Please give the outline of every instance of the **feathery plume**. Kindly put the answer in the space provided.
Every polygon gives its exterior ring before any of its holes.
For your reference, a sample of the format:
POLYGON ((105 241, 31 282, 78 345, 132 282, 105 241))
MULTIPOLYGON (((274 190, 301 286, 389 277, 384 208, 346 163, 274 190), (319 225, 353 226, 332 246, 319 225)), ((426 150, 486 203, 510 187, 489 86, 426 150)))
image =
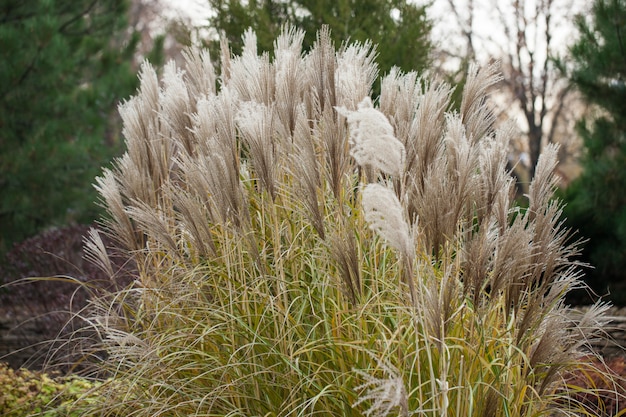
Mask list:
POLYGON ((371 99, 368 95, 359 103, 357 111, 351 111, 343 107, 336 107, 337 112, 347 118, 350 132, 350 154, 360 166, 367 166, 398 177, 403 173, 405 153, 404 145, 395 138, 392 127, 385 115, 373 107, 371 99))
POLYGON ((98 230, 94 228, 90 228, 87 236, 83 239, 84 245, 84 259, 95 265, 108 276, 107 277, 112 278, 114 275, 113 267, 108 253, 106 247, 98 230))
POLYGON ((248 148, 250 157, 257 174, 262 184, 272 197, 275 197, 275 180, 274 176, 275 168, 276 146, 273 141, 274 133, 274 113, 272 108, 258 102, 247 101, 242 103, 239 108, 239 112, 236 117, 236 122, 244 141, 248 148))
POLYGON ((446 134, 443 140, 446 146, 447 158, 447 178, 449 178, 448 186, 450 190, 449 206, 452 210, 451 215, 454 222, 464 218, 471 218, 474 213, 468 212, 472 210, 470 201, 475 198, 477 178, 475 167, 477 163, 479 152, 478 148, 473 146, 466 135, 465 128, 457 114, 453 114, 446 117, 446 134))
POLYGON ((220 37, 220 54, 221 72, 220 76, 221 80, 224 85, 228 84, 230 80, 231 66, 231 56, 227 38, 225 32, 221 30, 220 37))
POLYGON ((362 272, 359 263, 357 243, 352 231, 348 228, 339 227, 335 231, 331 239, 331 252, 339 268, 346 292, 351 301, 356 305, 361 295, 362 272))
POLYGON ((513 199, 515 182, 506 167, 508 156, 509 144, 514 132, 514 126, 510 123, 498 129, 493 137, 485 137, 481 142, 479 158, 480 175, 477 176, 480 199, 484 204, 478 208, 477 216, 480 224, 485 218, 495 215, 498 223, 502 230, 507 227, 510 203, 513 199))
POLYGON ((226 86, 236 92, 242 101, 252 101, 269 105, 273 100, 275 93, 275 83, 274 66, 270 65, 269 55, 266 53, 260 56, 257 53, 257 38, 255 33, 250 29, 243 34, 244 45, 241 56, 233 58, 230 62, 230 77, 226 86))
POLYGON ((326 107, 319 116, 319 121, 315 123, 313 133, 315 137, 322 138, 325 158, 324 159, 324 171, 328 179, 335 198, 339 200, 343 197, 342 191, 346 174, 354 167, 352 160, 346 150, 348 148, 349 142, 345 124, 339 122, 331 107, 326 107))
POLYGON ((472 65, 468 73, 466 83, 463 90, 463 96, 460 109, 461 116, 466 127, 469 139, 473 141, 477 141, 492 131, 495 117, 491 108, 486 105, 487 92, 492 87, 503 79, 502 75, 498 72, 499 63, 495 63, 481 69, 478 65, 472 65))
MULTIPOLYGON (((425 190, 432 172, 445 170, 441 165, 445 164, 444 147, 441 139, 444 134, 446 123, 446 111, 448 107, 452 90, 450 86, 444 83, 432 81, 428 82, 410 73, 394 79, 388 79, 388 83, 398 89, 398 93, 394 99, 400 102, 410 103, 405 106, 410 106, 409 118, 403 124, 400 114, 394 113, 395 107, 394 103, 390 101, 391 97, 383 102, 383 96, 381 92, 381 106, 396 124, 401 125, 396 131, 397 138, 404 144, 406 150, 405 187, 407 197, 407 211, 410 218, 423 215, 420 208, 432 200, 423 201, 423 198, 440 198, 439 185, 444 177, 433 176, 436 181, 434 195, 429 195, 425 190)), ((441 211, 446 207, 437 208, 430 207, 434 210, 441 211)))
POLYGON ((371 88, 378 73, 378 68, 375 62, 376 53, 370 41, 363 43, 354 43, 347 45, 343 45, 337 55, 337 67, 335 77, 338 106, 344 106, 350 109, 355 109, 362 98, 371 96, 371 88))
POLYGON ((103 222, 107 229, 109 234, 115 239, 120 246, 131 253, 135 250, 143 247, 142 242, 138 242, 138 237, 133 224, 125 211, 125 203, 120 185, 118 181, 119 177, 119 172, 115 173, 109 169, 105 169, 101 177, 96 178, 96 183, 94 186, 101 196, 102 204, 106 209, 108 216, 103 222))
POLYGON ((558 160, 558 154, 559 144, 549 144, 543 151, 537 163, 535 170, 535 175, 529 187, 529 210, 533 215, 538 214, 541 209, 547 206, 549 201, 552 197, 558 181, 554 173, 558 160))
POLYGON ((168 213, 162 209, 156 208, 139 201, 136 201, 134 205, 126 207, 125 210, 130 218, 134 220, 140 230, 156 243, 161 248, 174 255, 178 255, 179 253, 177 244, 175 240, 175 236, 172 219, 168 217, 168 213))
POLYGON ((203 195, 198 188, 194 189, 194 193, 178 188, 171 186, 168 191, 172 197, 172 202, 177 213, 179 227, 184 229, 191 239, 189 245, 180 245, 189 248, 200 258, 207 258, 212 255, 215 255, 216 250, 211 231, 211 223, 212 217, 210 213, 209 204, 201 200, 200 196, 203 195))
POLYGON ((403 217, 403 210, 401 204, 396 195, 392 190, 378 183, 371 183, 362 188, 362 198, 366 221, 369 223, 369 227, 387 241, 391 246, 409 259, 412 259, 413 241, 409 226, 403 217))
POLYGON ((296 117, 296 113, 302 100, 303 93, 308 87, 303 76, 304 71, 301 58, 302 43, 304 38, 304 31, 293 28, 284 27, 281 34, 275 42, 275 57, 274 64, 275 68, 276 83, 275 102, 276 110, 282 131, 282 136, 290 136, 295 129, 296 117))
MULTIPOLYGON (((405 127, 409 127, 417 109, 420 100, 423 94, 422 87, 422 80, 416 72, 403 73, 398 67, 392 67, 389 73, 381 79, 380 111, 388 117, 395 129, 405 127)), ((402 137, 398 132, 398 139, 402 137)))
POLYGON ((196 48, 189 48, 182 51, 186 66, 187 83, 190 97, 201 97, 216 94, 216 87, 217 77, 210 56, 209 51, 205 49, 200 50, 196 48))
POLYGON ((301 187, 303 202, 308 211, 311 222, 322 239, 325 238, 324 222, 318 199, 318 195, 322 186, 322 180, 320 176, 321 167, 315 147, 316 141, 312 138, 311 130, 306 119, 306 115, 304 105, 302 104, 296 108, 296 116, 295 127, 293 135, 294 141, 294 151, 291 152, 292 162, 291 174, 296 178, 301 187))
POLYGON ((337 65, 337 59, 334 46, 328 26, 324 25, 318 32, 316 36, 316 41, 312 50, 308 55, 304 57, 304 66, 306 70, 306 79, 310 80, 311 88, 311 93, 307 104, 310 109, 309 119, 318 119, 329 108, 334 107, 337 103, 337 94, 336 89, 335 76, 337 65))
POLYGON ((376 356, 374 356, 379 366, 387 376, 383 378, 379 378, 371 375, 361 370, 355 369, 355 372, 365 379, 366 382, 354 388, 358 391, 366 389, 368 391, 358 399, 352 406, 353 408, 366 401, 373 401, 371 407, 364 412, 365 416, 384 417, 389 416, 393 409, 398 408, 401 416, 408 417, 409 414, 407 396, 407 392, 401 375, 397 369, 389 363, 384 362, 376 356))
POLYGON ((407 150, 407 175, 419 179, 423 179, 430 167, 440 156, 442 149, 441 140, 446 124, 446 111, 449 106, 452 88, 443 82, 427 81, 415 77, 410 73, 403 76, 403 81, 399 84, 401 93, 405 101, 412 102, 415 109, 407 123, 405 129, 397 133, 406 132, 402 136, 398 136, 403 142, 407 150), (417 93, 422 90, 422 94, 417 93))
POLYGON ((192 153, 194 148, 193 136, 188 128, 191 124, 190 118, 193 110, 187 88, 187 84, 183 79, 184 71, 177 69, 174 61, 170 61, 164 68, 163 73, 163 82, 164 86, 160 101, 162 108, 160 113, 161 119, 166 125, 169 131, 168 137, 174 136, 178 138, 176 143, 182 147, 179 151, 183 150, 188 153, 192 153))

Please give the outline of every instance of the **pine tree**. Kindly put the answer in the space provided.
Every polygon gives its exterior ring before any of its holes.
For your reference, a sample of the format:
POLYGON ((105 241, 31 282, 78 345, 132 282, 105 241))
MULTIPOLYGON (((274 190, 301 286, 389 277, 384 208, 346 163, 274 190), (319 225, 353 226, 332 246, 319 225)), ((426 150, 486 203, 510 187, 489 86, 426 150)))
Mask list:
POLYGON ((570 79, 588 101, 598 109, 593 120, 581 120, 578 125, 580 135, 584 142, 585 152, 582 162, 583 172, 579 179, 565 192, 568 203, 566 214, 571 225, 579 230, 582 236, 589 239, 584 252, 584 258, 595 268, 588 273, 590 283, 602 294, 610 290, 612 300, 621 303, 626 300, 619 290, 626 286, 626 200, 626 91, 626 0, 596 0, 592 7, 591 20, 584 16, 578 17, 579 38, 571 49, 573 64, 570 79))
POLYGON ((138 39, 129 32, 126 21, 127 5, 125 0, 0 0, 0 125, 2 133, 0 140, 0 254, 10 245, 47 227, 74 222, 89 222, 97 217, 96 194, 91 185, 101 166, 121 150, 116 125, 116 107, 120 98, 128 95, 135 88, 137 79, 129 65, 138 39))
MULTIPOLYGON (((376 45, 377 60, 381 73, 387 73, 393 65, 405 71, 426 69, 430 62, 430 52, 432 47, 429 37, 432 26, 426 15, 426 6, 420 6, 405 0, 253 0, 245 2, 240 0, 210 0, 210 5, 216 13, 209 23, 210 27, 225 34, 234 53, 240 54, 242 46, 242 34, 250 27, 256 32, 260 51, 269 51, 273 50, 273 42, 284 24, 294 25, 306 31, 306 35, 303 45, 305 50, 311 49, 315 41, 315 33, 324 25, 328 25, 333 41, 338 46, 347 41, 365 42, 369 40, 376 45)), ((219 46, 215 42, 213 50, 219 46)))

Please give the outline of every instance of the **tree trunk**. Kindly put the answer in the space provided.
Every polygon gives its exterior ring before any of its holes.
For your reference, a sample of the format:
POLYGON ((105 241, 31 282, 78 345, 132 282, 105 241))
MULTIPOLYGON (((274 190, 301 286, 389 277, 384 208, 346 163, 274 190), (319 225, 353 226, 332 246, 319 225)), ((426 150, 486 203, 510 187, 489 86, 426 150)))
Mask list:
POLYGON ((529 124, 528 138, 530 165, 529 169, 530 179, 534 178, 536 166, 541 152, 542 146, 542 130, 541 126, 534 125, 529 124))

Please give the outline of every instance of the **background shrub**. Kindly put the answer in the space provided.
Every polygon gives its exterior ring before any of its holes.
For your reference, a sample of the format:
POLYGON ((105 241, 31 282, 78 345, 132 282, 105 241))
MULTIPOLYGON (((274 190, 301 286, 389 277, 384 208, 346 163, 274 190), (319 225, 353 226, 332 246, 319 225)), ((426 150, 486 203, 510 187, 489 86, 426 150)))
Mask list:
POLYGON ((50 417, 69 417, 88 416, 82 410, 73 406, 79 397, 84 404, 96 403, 101 399, 91 391, 100 384, 76 377, 62 378, 49 375, 45 373, 29 371, 25 369, 15 370, 0 362, 0 415, 7 417, 41 416, 50 417))
POLYGON ((626 75, 626 52, 623 47, 622 25, 617 23, 626 20, 626 5, 624 1, 595 0, 588 13, 577 18, 578 39, 570 49, 571 58, 568 62, 568 78, 594 110, 585 120, 578 121, 577 128, 584 145, 584 152, 581 159, 583 173, 565 190, 564 198, 568 203, 565 212, 569 227, 580 231, 582 236, 589 239, 584 248, 582 260, 591 264, 593 268, 588 270, 586 279, 595 292, 609 299, 615 304, 626 305, 626 281, 624 273, 626 266, 626 198, 622 191, 626 185, 624 166, 626 159, 626 90, 622 81, 626 75))
POLYGON ((36 0, 32 1, 6 0, 2 2, 0 31, 3 47, 0 53, 0 77, 3 81, 0 108, 0 124, 3 130, 3 137, 0 143, 0 255, 6 253, 13 245, 50 227, 94 221, 101 213, 93 202, 96 196, 90 183, 100 167, 122 152, 119 139, 119 121, 114 114, 119 99, 133 91, 136 85, 132 60, 137 49, 139 34, 129 28, 127 20, 128 2, 124 0, 36 0))

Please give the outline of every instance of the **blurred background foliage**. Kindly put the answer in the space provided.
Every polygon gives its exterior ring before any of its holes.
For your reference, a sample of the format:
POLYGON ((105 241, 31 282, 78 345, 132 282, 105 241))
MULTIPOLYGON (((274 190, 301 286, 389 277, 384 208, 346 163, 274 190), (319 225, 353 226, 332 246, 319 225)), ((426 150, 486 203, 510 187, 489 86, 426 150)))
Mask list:
MULTIPOLYGON (((327 25, 337 48, 347 41, 365 42, 369 39, 377 48, 378 57, 377 61, 381 74, 387 73, 392 67, 396 66, 407 72, 413 70, 421 72, 430 67, 433 44, 430 37, 432 22, 427 16, 427 7, 404 0, 256 0, 249 1, 230 0, 208 0, 210 7, 214 12, 208 20, 208 28, 216 34, 224 34, 235 54, 241 54, 242 36, 245 30, 250 27, 257 33, 259 47, 260 51, 271 51, 274 42, 284 24, 292 24, 306 31, 303 49, 308 50, 313 46, 317 32, 322 25, 327 25)), ((219 50, 219 40, 209 41, 210 50, 216 55, 219 50)))
MULTIPOLYGON (((626 7, 625 0, 596 0, 576 9, 564 0, 525 2, 510 0, 416 2, 400 0, 196 0, 194 12, 188 15, 171 12, 183 3, 163 0, 0 0, 0 231, 0 259, 17 243, 50 229, 93 222, 100 214, 92 184, 96 174, 124 149, 116 106, 135 91, 138 65, 146 57, 158 67, 167 59, 179 59, 181 47, 194 43, 207 46, 216 57, 221 33, 229 40, 233 53, 240 53, 242 33, 251 26, 258 34, 259 50, 267 51, 283 24, 292 23, 306 30, 305 49, 313 44, 316 31, 323 24, 328 24, 337 47, 346 41, 372 40, 377 46, 380 74, 386 73, 394 64, 404 70, 427 71, 462 86, 469 63, 501 62, 504 79, 495 98, 497 115, 503 120, 518 119, 520 142, 511 150, 510 165, 519 174, 521 195, 534 168, 533 156, 545 143, 562 142, 562 195, 566 202, 567 224, 579 231, 578 236, 588 239, 581 260, 593 264, 586 277, 597 292, 621 304, 626 303, 626 199, 624 191, 626 158, 624 94, 626 7), (494 15, 491 39, 481 37, 481 7, 494 15), (556 32, 566 30, 565 41, 573 46, 557 52, 556 32), (546 35, 548 43, 542 45, 536 40, 546 35), (444 18, 434 16, 438 7, 444 18)), ((13 280, 8 275, 0 260, 0 280, 13 280)))
POLYGON ((619 304, 626 304, 626 0, 596 0, 588 17, 579 16, 576 21, 579 37, 572 47, 569 61, 561 64, 572 83, 592 107, 591 114, 577 123, 577 131, 583 142, 584 152, 580 161, 582 173, 563 193, 566 203, 565 212, 569 226, 579 231, 581 237, 588 239, 584 247, 583 260, 594 268, 587 271, 588 280, 599 295, 606 295, 619 304))
POLYGON ((2 134, 0 142, 0 252, 6 251, 11 245, 52 226, 93 221, 100 214, 95 204, 96 194, 92 186, 93 179, 114 155, 121 153, 120 125, 116 112, 117 102, 133 93, 137 83, 136 68, 132 65, 139 42, 139 34, 128 26, 128 5, 125 0, 96 1, 92 0, 1 0, 0 5, 0 123, 2 134))

